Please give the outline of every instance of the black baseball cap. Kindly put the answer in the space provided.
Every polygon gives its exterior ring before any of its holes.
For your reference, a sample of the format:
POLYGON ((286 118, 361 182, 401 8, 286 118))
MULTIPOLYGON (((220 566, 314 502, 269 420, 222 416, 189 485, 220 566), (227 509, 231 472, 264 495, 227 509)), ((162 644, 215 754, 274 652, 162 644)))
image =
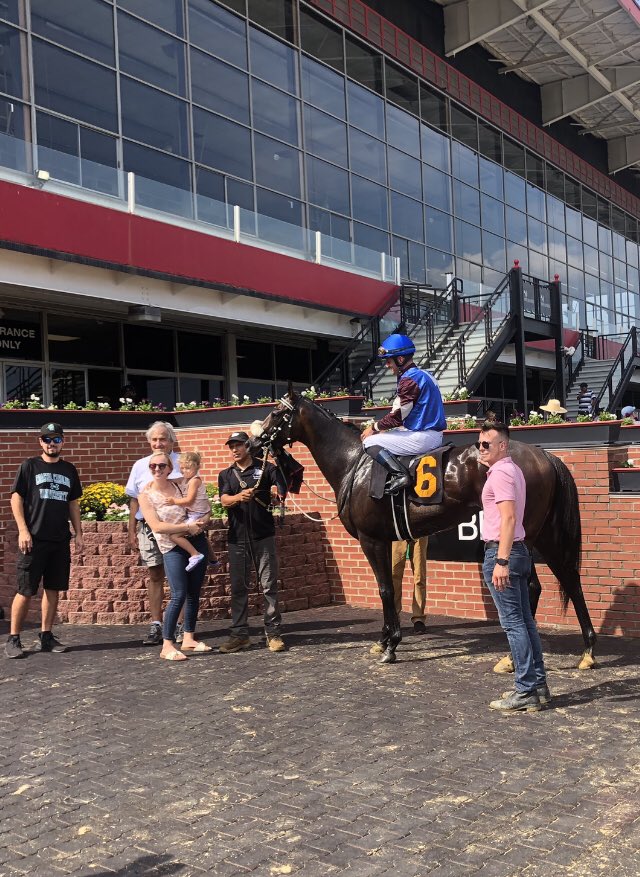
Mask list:
POLYGON ((62 426, 58 423, 52 422, 48 422, 41 427, 40 433, 40 437, 51 436, 58 436, 63 437, 64 434, 62 426))
POLYGON ((250 443, 250 439, 247 433, 243 431, 236 431, 231 434, 225 443, 227 445, 233 442, 245 443, 246 444, 250 443))

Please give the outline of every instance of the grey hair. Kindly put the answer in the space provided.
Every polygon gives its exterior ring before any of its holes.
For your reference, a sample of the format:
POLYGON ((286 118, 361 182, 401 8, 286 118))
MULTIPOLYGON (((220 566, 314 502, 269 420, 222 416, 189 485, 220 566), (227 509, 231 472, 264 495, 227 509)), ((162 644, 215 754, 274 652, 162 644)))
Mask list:
POLYGON ((169 422, 159 420, 150 425, 145 434, 147 441, 150 441, 152 432, 158 428, 165 430, 170 441, 175 444, 177 441, 177 437, 173 427, 169 422))

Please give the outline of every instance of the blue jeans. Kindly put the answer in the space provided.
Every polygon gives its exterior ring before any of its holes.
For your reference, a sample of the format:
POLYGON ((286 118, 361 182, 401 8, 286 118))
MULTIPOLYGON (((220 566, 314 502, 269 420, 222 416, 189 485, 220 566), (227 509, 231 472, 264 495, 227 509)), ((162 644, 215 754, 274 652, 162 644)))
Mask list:
MULTIPOLYGON (((174 636, 177 620, 182 607, 186 602, 184 617, 184 631, 192 634, 195 630, 199 607, 200 592, 206 569, 206 562, 201 562, 188 573, 184 570, 190 556, 184 550, 177 546, 167 553, 163 554, 164 567, 171 594, 171 598, 165 610, 163 626, 163 639, 172 640, 174 636)), ((207 540, 205 534, 200 534, 190 540, 196 549, 207 557, 207 540)))
POLYGON ((483 578, 490 591, 498 612, 500 623, 508 638, 515 669, 515 689, 520 692, 529 692, 546 682, 546 677, 541 644, 536 624, 530 609, 528 583, 531 567, 530 553, 523 542, 514 542, 509 558, 509 585, 504 591, 497 591, 492 583, 492 579, 497 553, 497 547, 486 548, 483 566, 483 578))

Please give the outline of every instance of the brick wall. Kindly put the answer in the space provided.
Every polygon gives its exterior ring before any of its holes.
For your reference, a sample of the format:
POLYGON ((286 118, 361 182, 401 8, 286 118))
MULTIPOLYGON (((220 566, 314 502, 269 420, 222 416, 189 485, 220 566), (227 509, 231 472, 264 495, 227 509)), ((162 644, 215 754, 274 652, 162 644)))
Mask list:
MULTIPOLYGON (((582 584, 596 632, 640 636, 640 585, 636 541, 640 521, 640 496, 609 493, 609 470, 627 457, 627 447, 572 449, 553 451, 567 463, 578 484, 584 535, 583 540, 582 584)), ((288 609, 304 607, 299 601, 315 599, 379 609, 380 603, 373 575, 356 541, 348 535, 338 520, 330 520, 336 511, 332 493, 304 445, 294 447, 296 457, 305 465, 305 478, 311 490, 303 485, 301 496, 289 498, 300 510, 322 518, 323 524, 317 526, 293 514, 287 517, 285 527, 295 526, 291 547, 304 538, 302 562, 313 555, 312 569, 305 565, 303 573, 299 554, 286 574, 295 580, 287 597, 288 609)), ((97 432, 68 432, 64 455, 78 466, 83 481, 110 480, 124 483, 133 461, 148 452, 143 433, 134 432, 107 435, 97 432)), ((480 567, 474 563, 428 562, 428 612, 476 619, 495 618, 493 606, 481 584, 480 567)), ((33 432, 2 432, 5 440, 5 465, 0 475, 3 502, 0 505, 4 542, 10 544, 0 576, 0 603, 6 607, 15 584, 13 563, 15 537, 8 504, 11 481, 19 463, 25 456, 38 452, 33 432)), ((216 481, 218 471, 230 462, 224 443, 233 427, 179 429, 180 449, 199 450, 203 456, 202 474, 206 480, 216 481)), ((129 612, 130 616, 146 620, 143 599, 144 569, 130 563, 131 558, 119 546, 113 555, 123 562, 114 589, 127 596, 113 601, 113 610, 91 608, 91 612, 129 612), (131 601, 133 605, 126 608, 122 604, 131 601)), ((543 624, 578 627, 572 608, 563 614, 556 581, 545 566, 538 568, 543 588, 537 619, 543 624)), ((204 598, 208 601, 205 611, 225 613, 227 605, 221 592, 215 590, 224 584, 224 578, 214 582, 210 578, 204 598)), ((101 544, 100 533, 85 527, 98 557, 110 552, 101 544)), ((410 610, 412 589, 409 569, 405 579, 404 609, 410 610)), ((289 562, 282 547, 283 583, 287 587, 285 571, 289 562)), ((104 595, 95 593, 91 600, 100 603, 104 595)), ((88 561, 99 569, 101 561, 88 561)))

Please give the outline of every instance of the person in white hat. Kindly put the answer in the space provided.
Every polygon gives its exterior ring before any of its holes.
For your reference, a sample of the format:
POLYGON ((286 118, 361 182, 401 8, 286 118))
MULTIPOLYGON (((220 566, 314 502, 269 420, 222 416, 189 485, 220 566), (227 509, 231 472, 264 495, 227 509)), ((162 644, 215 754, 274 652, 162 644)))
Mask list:
POLYGON ((545 412, 548 414, 560 415, 564 416, 567 412, 567 409, 561 406, 559 399, 550 399, 546 405, 541 405, 540 410, 545 412))

